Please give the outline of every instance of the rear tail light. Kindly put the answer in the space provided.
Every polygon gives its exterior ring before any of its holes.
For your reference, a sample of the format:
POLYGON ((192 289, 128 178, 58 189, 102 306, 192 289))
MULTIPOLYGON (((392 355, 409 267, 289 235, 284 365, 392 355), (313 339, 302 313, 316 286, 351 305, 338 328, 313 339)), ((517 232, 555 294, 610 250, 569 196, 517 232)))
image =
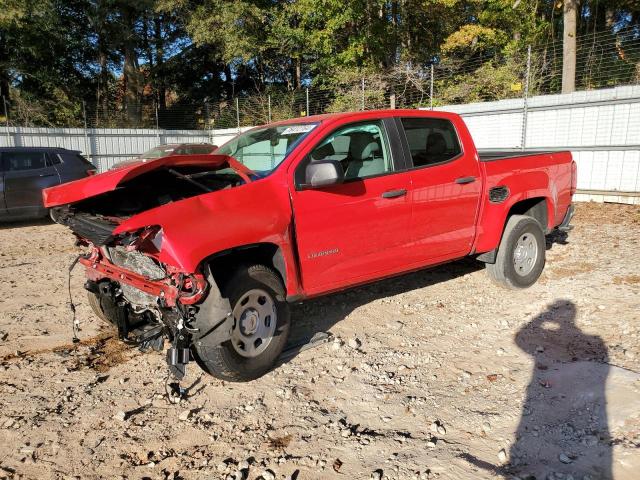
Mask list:
POLYGON ((89 176, 95 175, 97 172, 97 170, 95 169, 90 169, 86 171, 86 174, 89 176))
POLYGON ((571 195, 574 195, 577 189, 577 165, 575 161, 572 161, 571 168, 571 195))

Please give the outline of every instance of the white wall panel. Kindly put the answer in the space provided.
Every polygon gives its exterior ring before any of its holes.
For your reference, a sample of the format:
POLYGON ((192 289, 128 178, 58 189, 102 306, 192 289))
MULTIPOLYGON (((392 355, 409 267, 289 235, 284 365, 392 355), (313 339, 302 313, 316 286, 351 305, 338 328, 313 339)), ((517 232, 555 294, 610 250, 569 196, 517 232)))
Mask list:
MULTIPOLYGON (((605 190, 613 192, 640 192, 640 86, 628 86, 610 89, 578 92, 566 95, 551 95, 528 98, 525 145, 527 149, 570 149, 578 165, 578 188, 582 190, 605 190)), ((133 157, 159 144, 174 143, 209 142, 220 146, 237 134, 238 129, 212 130, 105 129, 53 128, 0 127, 0 146, 50 146, 79 150, 89 157, 103 171, 118 161, 133 157)), ((510 99, 500 101, 447 106, 438 109, 460 113, 465 119, 479 149, 521 148, 524 124, 523 99, 510 99)))
MULTIPOLYGON (((529 149, 570 149, 578 165, 578 188, 582 190, 605 190, 613 192, 640 192, 640 86, 629 86, 603 90, 578 92, 566 95, 551 95, 528 98, 525 147, 529 149)), ((479 149, 522 148, 522 131, 524 123, 524 102, 521 98, 501 101, 447 106, 438 109, 459 113, 464 117, 479 149)), ((621 198, 614 195, 606 198, 621 198)))

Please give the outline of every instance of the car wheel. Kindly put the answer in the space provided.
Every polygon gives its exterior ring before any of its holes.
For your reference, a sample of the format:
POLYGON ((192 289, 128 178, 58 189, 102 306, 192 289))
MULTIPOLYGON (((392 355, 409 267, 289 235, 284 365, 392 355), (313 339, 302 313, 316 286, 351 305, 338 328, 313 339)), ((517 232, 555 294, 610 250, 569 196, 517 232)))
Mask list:
POLYGON ((512 289, 528 288, 536 282, 544 269, 546 248, 544 232, 539 222, 530 216, 515 215, 510 217, 506 225, 498 250, 495 263, 486 265, 486 269, 489 276, 494 282, 501 286, 512 289))
POLYGON ((106 322, 112 323, 108 319, 101 306, 99 297, 94 293, 90 291, 87 291, 88 302, 91 308, 96 315, 102 320, 106 322))
POLYGON ((234 322, 231 331, 231 339, 221 344, 215 345, 208 345, 205 337, 193 346, 194 357, 201 367, 208 373, 220 379, 239 382, 253 380, 263 375, 272 368, 285 346, 288 338, 290 326, 290 316, 289 307, 286 302, 284 286, 278 274, 263 264, 240 268, 222 288, 222 295, 230 300, 234 322))

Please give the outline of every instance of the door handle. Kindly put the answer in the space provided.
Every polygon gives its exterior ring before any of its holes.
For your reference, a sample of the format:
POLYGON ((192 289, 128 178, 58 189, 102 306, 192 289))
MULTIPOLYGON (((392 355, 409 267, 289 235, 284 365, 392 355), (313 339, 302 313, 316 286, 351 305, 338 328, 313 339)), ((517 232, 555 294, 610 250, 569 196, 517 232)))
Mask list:
POLYGON ((54 174, 40 174, 39 177, 50 177, 54 176, 54 174))
POLYGON ((397 190, 393 190, 387 191, 382 194, 382 198, 388 198, 386 199, 401 197, 406 195, 408 190, 404 189, 399 189, 397 190))
POLYGON ((476 177, 474 176, 469 176, 465 177, 461 177, 456 179, 455 182, 457 184, 464 184, 473 183, 476 179, 476 177))

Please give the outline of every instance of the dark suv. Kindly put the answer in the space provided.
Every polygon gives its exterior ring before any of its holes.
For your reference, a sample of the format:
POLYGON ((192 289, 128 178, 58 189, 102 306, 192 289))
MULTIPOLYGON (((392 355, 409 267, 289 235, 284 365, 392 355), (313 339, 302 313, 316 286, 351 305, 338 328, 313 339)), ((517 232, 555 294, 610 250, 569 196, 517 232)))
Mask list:
POLYGON ((96 173, 96 167, 78 152, 61 148, 35 147, 15 147, 11 148, 3 147, 0 151, 0 220, 17 220, 31 218, 45 217, 48 213, 42 202, 42 189, 85 177, 96 173))

